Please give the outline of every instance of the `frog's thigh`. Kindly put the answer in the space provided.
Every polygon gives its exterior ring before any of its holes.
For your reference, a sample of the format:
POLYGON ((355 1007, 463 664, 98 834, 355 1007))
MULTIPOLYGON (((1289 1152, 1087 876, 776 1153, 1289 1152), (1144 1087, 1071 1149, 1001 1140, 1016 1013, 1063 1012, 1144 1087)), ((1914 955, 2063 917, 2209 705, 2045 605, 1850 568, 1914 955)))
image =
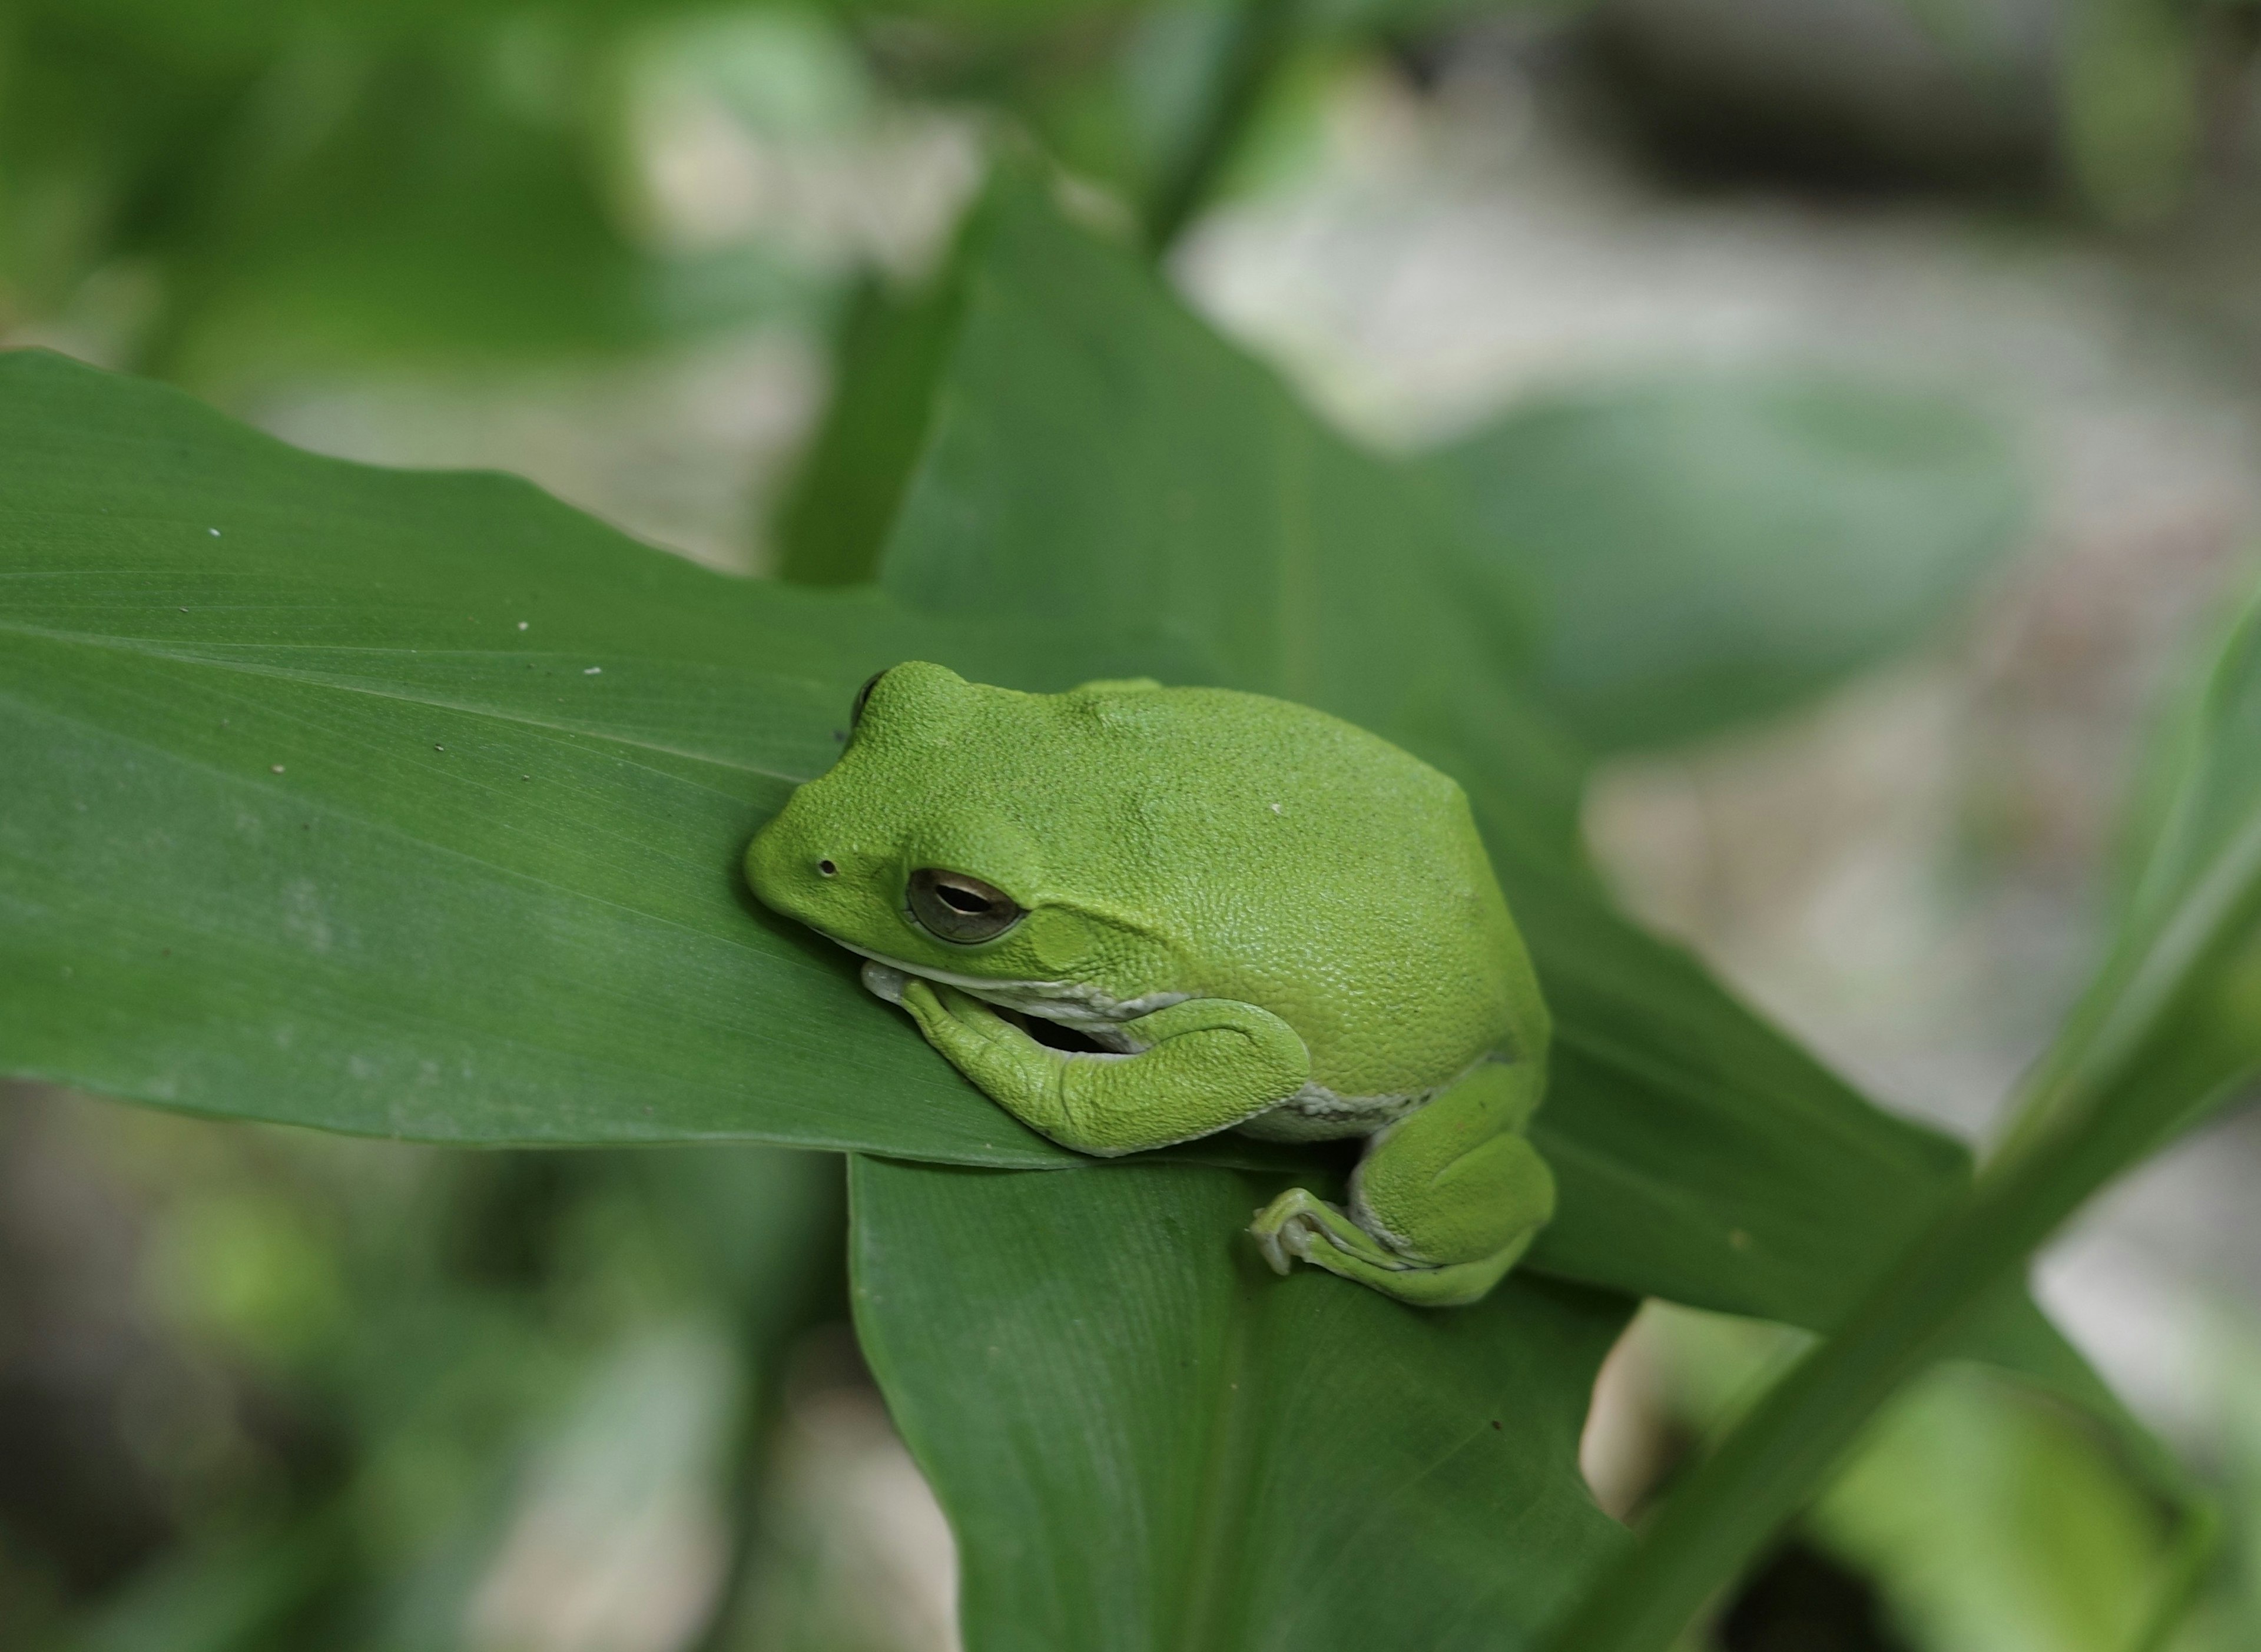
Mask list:
POLYGON ((1551 1172, 1519 1130, 1532 1110, 1543 1074, 1528 1064, 1487 1063, 1374 1140, 1353 1178, 1351 1210, 1362 1227, 1382 1238, 1405 1260, 1433 1266, 1462 1263, 1491 1257, 1508 1246, 1524 1244, 1553 1214, 1554 1193, 1551 1172))
POLYGON ((1518 1131, 1534 1110, 1544 1075, 1529 1065, 1487 1064, 1374 1140, 1353 1180, 1350 1211, 1339 1211, 1303 1189, 1291 1189, 1260 1213, 1253 1229, 1272 1265, 1284 1273, 1290 1254, 1417 1305, 1461 1305, 1478 1300, 1510 1269, 1554 1210, 1552 1174, 1518 1131))
POLYGON ((1308 1056, 1302 1040, 1283 1021, 1258 1008, 1228 1000, 1193 999, 1124 1024, 1124 1031, 1146 1047, 1134 1056, 1061 1052, 1038 1043, 969 995, 915 980, 905 985, 902 1001, 930 1042, 979 1088, 1032 1128, 1071 1149, 1106 1156, 1166 1146, 1228 1129, 1296 1094, 1308 1076, 1308 1056))

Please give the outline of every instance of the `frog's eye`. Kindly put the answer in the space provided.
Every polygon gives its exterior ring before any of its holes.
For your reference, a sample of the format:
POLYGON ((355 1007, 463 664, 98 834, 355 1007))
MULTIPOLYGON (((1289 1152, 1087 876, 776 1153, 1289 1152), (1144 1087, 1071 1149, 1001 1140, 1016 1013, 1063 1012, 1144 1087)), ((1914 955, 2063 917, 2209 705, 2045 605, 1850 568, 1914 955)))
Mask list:
POLYGON ((1023 909, 1008 896, 989 884, 959 873, 923 867, 909 874, 907 900, 912 916, 922 927, 943 940, 964 944, 987 941, 1005 933, 1024 916, 1023 909))
POLYGON ((874 673, 863 683, 853 699, 850 721, 851 731, 859 722, 872 693, 886 673, 885 670, 874 673))

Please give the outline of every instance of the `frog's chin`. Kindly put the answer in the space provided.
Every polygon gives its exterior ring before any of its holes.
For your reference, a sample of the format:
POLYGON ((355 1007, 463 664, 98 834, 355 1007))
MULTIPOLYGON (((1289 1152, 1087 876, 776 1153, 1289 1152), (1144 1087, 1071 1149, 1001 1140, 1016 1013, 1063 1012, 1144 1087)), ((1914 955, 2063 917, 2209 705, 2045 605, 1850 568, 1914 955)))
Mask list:
POLYGON ((1061 981, 1001 980, 952 973, 884 955, 842 940, 839 945, 867 959, 862 977, 868 990, 891 1002, 900 1002, 903 982, 909 975, 951 986, 989 1002, 1089 1032, 1100 1031, 1188 999, 1192 994, 1173 991, 1152 993, 1121 1000, 1087 985, 1061 981))

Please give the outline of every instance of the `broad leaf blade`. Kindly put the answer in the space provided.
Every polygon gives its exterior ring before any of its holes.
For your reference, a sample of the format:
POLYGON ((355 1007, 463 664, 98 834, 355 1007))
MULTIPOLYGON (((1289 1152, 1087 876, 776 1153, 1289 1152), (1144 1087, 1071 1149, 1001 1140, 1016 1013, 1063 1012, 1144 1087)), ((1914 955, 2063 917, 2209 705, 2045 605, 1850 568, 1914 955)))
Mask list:
POLYGON ((736 872, 745 838, 796 779, 823 766, 857 674, 924 649, 883 605, 729 579, 648 549, 512 482, 379 472, 297 454, 168 391, 23 353, 0 359, 0 1058, 7 1070, 187 1109, 439 1140, 556 1142, 744 1137, 1023 1165, 1066 1160, 966 1087, 854 982, 850 959, 754 908, 736 872))
POLYGON ((1669 743, 1784 707, 1904 647, 1943 614, 2013 542, 2027 513, 2017 470, 1994 427, 1962 406, 1831 377, 1716 377, 1556 399, 1520 409, 1425 463, 1461 499, 1479 570, 1537 587, 1543 624, 1533 685, 1566 722, 1598 751, 1669 743))
POLYGON ((962 1543, 967 1641, 985 1652, 1078 1647, 1104 1652, 1229 1652, 1229 1648, 1418 1647, 1448 1652, 1518 1648, 1622 1541, 1577 1477, 1577 1441, 1593 1378, 1632 1307, 1626 1298, 1518 1277, 1475 1309, 1425 1313, 1310 1272, 1282 1282, 1267 1275, 1238 1230, 1275 1183, 1227 1170, 1136 1163, 1073 1176, 963 1172, 857 1160, 852 1177, 858 1328, 899 1423, 950 1511, 962 1543))
POLYGON ((822 585, 853 585, 871 579, 930 421, 934 389, 956 330, 958 288, 954 260, 920 292, 898 293, 876 277, 868 277, 851 293, 834 337, 831 401, 778 515, 780 575, 797 583, 822 585))

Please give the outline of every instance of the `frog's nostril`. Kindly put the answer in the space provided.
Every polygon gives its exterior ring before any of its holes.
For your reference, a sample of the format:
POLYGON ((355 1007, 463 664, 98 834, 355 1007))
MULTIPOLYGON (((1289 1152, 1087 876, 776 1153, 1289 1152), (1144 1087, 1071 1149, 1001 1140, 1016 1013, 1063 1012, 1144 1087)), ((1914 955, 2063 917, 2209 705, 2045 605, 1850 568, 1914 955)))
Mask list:
POLYGON ((838 870, 836 863, 828 858, 817 861, 817 869, 821 876, 830 878, 836 875, 838 870))

